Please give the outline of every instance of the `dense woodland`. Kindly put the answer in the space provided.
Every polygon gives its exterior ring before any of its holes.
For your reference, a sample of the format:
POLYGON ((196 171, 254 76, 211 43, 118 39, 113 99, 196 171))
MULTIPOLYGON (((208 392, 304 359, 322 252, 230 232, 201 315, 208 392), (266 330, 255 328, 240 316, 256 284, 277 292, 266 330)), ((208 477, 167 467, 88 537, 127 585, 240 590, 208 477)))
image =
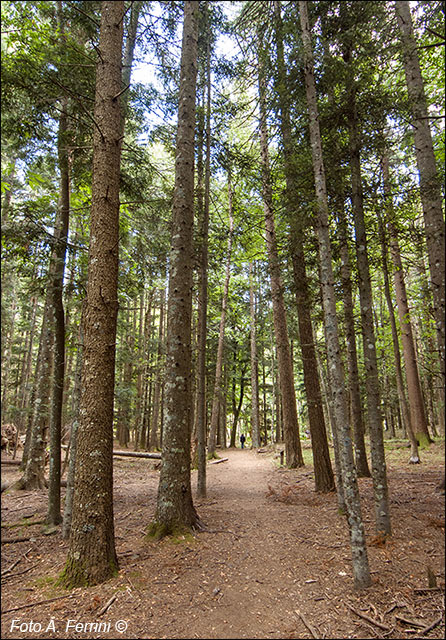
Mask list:
POLYGON ((396 437, 408 442, 407 463, 423 463, 423 450, 444 436, 445 275, 444 262, 444 3, 419 1, 212 2, 140 1, 2 2, 2 398, 2 448, 5 425, 15 425, 19 436, 7 445, 14 452, 23 440, 22 476, 13 489, 48 489, 48 524, 61 525, 70 546, 61 582, 68 586, 95 584, 113 576, 118 568, 113 529, 113 448, 162 454, 156 514, 146 525, 152 537, 204 527, 194 503, 190 469, 198 469, 197 496, 206 496, 206 461, 237 445, 242 432, 253 449, 282 443, 288 468, 303 466, 302 443, 311 442, 316 493, 336 491, 339 507, 348 519, 355 586, 369 587, 370 578, 357 478, 372 476, 376 533, 384 539, 392 534, 383 440, 396 437), (69 448, 66 498, 61 501, 62 452, 69 448))

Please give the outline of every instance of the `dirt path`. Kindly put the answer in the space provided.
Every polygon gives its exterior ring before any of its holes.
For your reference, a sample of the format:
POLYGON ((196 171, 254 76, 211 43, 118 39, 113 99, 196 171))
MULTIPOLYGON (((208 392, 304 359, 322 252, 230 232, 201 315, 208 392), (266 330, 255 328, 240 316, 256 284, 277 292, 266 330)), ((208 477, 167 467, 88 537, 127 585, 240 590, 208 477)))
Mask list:
MULTIPOLYGON (((143 536, 154 512, 159 473, 148 469, 147 459, 117 459, 115 466, 115 529, 120 568, 118 576, 104 584, 67 594, 54 583, 63 566, 68 545, 58 534, 43 537, 40 525, 14 528, 16 535, 31 534, 31 541, 2 545, 3 569, 19 559, 19 564, 2 581, 2 611, 64 595, 69 597, 2 615, 2 638, 359 638, 423 636, 423 628, 437 622, 424 636, 437 639, 444 635, 444 591, 427 591, 426 569, 429 565, 444 588, 444 497, 434 492, 438 479, 438 461, 430 465, 425 453, 424 468, 389 466, 394 534, 391 542, 384 547, 374 544, 373 529, 374 523, 371 480, 359 480, 374 585, 363 593, 353 591, 346 520, 338 515, 336 495, 315 495, 312 468, 292 470, 280 469, 273 455, 231 449, 220 453, 230 460, 208 466, 208 498, 194 501, 207 530, 185 540, 149 542, 143 536), (42 626, 38 633, 29 631, 31 621, 42 626), (115 624, 122 620, 126 629, 118 635, 115 624), (116 598, 105 613, 100 612, 114 594, 116 598), (369 622, 357 614, 369 616, 369 622)), ((46 510, 46 492, 2 495, 2 518, 11 524, 27 514, 42 519, 46 510)), ((6 468, 10 479, 17 471, 6 468)))

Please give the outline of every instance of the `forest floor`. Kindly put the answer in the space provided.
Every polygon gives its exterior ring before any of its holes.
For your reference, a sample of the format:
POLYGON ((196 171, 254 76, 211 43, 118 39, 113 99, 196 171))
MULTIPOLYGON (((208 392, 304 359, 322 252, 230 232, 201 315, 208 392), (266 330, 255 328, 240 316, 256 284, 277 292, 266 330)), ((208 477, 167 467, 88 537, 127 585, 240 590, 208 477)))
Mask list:
MULTIPOLYGON (((280 467, 276 452, 257 453, 251 450, 229 449, 218 453, 229 460, 208 466, 208 497, 194 503, 207 530, 179 540, 146 541, 144 532, 154 515, 159 473, 149 459, 115 458, 115 534, 120 567, 119 574, 104 584, 84 589, 64 590, 55 584, 66 559, 67 545, 58 530, 47 536, 41 523, 46 513, 46 491, 7 493, 2 494, 2 638, 329 638, 444 638, 444 495, 435 490, 443 475, 444 443, 438 442, 422 453, 422 465, 408 466, 409 449, 396 447, 387 453, 393 535, 385 545, 374 536, 374 515, 371 479, 359 479, 373 585, 362 592, 354 591, 346 519, 338 514, 336 494, 315 494, 311 465, 293 471, 280 467), (438 587, 428 589, 428 569, 435 575, 438 587), (12 537, 28 538, 21 542, 5 542, 12 537)), ((20 476, 17 467, 1 466, 6 483, 20 476)), ((193 488, 197 478, 193 471, 193 488)))

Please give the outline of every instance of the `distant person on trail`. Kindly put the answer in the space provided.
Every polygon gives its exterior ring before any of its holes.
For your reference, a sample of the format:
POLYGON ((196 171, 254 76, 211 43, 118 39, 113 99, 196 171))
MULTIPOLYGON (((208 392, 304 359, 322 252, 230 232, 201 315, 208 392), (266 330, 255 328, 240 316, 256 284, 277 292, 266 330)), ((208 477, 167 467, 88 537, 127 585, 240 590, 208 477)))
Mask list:
POLYGON ((244 434, 241 434, 240 439, 241 444, 241 448, 244 449, 244 446, 246 438, 244 434))

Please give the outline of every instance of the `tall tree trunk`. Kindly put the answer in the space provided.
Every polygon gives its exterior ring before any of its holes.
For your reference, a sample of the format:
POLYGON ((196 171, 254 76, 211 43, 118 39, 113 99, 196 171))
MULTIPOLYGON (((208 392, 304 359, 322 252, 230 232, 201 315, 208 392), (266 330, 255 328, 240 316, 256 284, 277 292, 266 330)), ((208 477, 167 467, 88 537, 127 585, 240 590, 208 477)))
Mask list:
POLYGON ((390 238, 390 251, 394 269, 394 283, 401 333, 401 338, 406 375, 411 422, 409 428, 420 444, 432 442, 428 429, 424 402, 418 370, 415 346, 404 278, 404 274, 398 239, 397 229, 394 223, 393 206, 391 192, 389 164, 387 154, 382 159, 382 166, 384 186, 384 192, 387 203, 388 215, 387 226, 390 238))
MULTIPOLYGON (((250 261, 249 268, 250 296, 250 351, 251 373, 251 435, 253 448, 260 448, 260 427, 259 404, 258 369, 257 341, 256 338, 256 312, 255 297, 253 279, 253 263, 250 261)), ((233 443, 231 438, 231 446, 235 446, 235 439, 233 443)))
POLYGON ((163 462, 160 477, 155 518, 149 532, 159 537, 179 529, 199 527, 199 520, 193 504, 191 489, 190 458, 191 419, 192 405, 191 380, 192 375, 191 350, 194 190, 194 145, 197 62, 198 16, 199 2, 186 0, 184 10, 177 139, 176 144, 175 184, 173 207, 172 242, 171 246, 168 309, 165 405, 162 453, 163 462))
MULTIPOLYGON (((50 412, 50 384, 53 354, 53 311, 51 290, 48 286, 39 341, 39 349, 36 370, 35 392, 32 401, 32 415, 24 451, 25 464, 23 465, 24 471, 23 476, 13 485, 17 489, 28 490, 46 488, 46 481, 44 476, 45 462, 45 453, 50 412)), ((56 265, 53 252, 50 261, 48 278, 51 283, 53 278, 56 265)), ((58 227, 57 220, 54 226, 58 227)))
POLYGON ((361 175, 359 130, 356 103, 356 88, 354 83, 351 59, 352 52, 348 45, 343 56, 348 66, 347 71, 349 79, 348 100, 349 104, 348 123, 350 163, 352 191, 352 203, 355 231, 355 239, 359 288, 364 361, 365 365, 366 389, 371 456, 375 506, 375 523, 377 534, 390 535, 391 530, 387 478, 383 434, 383 426, 380 399, 380 393, 373 314, 373 303, 363 203, 362 180, 361 175))
POLYGON ((33 343, 36 326, 36 320, 38 301, 36 296, 31 299, 32 308, 30 322, 30 328, 27 334, 20 384, 18 391, 19 399, 20 418, 19 431, 24 429, 26 421, 26 417, 24 414, 29 404, 30 393, 29 382, 31 377, 32 365, 33 343))
POLYGON ((68 539, 71 531, 72 511, 74 487, 75 468, 77 449, 77 434, 79 423, 79 414, 81 391, 81 381, 83 350, 83 339, 82 316, 79 327, 79 340, 77 348, 74 386, 72 400, 72 411, 73 419, 71 425, 69 448, 69 458, 65 499, 62 528, 62 538, 68 539))
POLYGON ((411 416, 404 389, 404 385, 401 364, 401 359, 399 347, 398 335, 390 288, 387 260, 387 245, 384 227, 381 216, 377 211, 382 253, 382 265, 384 281, 385 295, 391 328, 395 367, 395 372, 398 397, 401 410, 406 427, 407 432, 411 445, 411 450, 410 463, 419 463, 418 443, 414 435, 411 416))
POLYGON ((356 588, 370 587, 371 581, 357 479, 354 463, 351 435, 345 392, 345 383, 341 355, 335 297, 331 247, 329 235, 328 204, 318 112, 311 38, 307 7, 307 2, 300 0, 299 7, 304 49, 304 66, 306 93, 309 115, 310 136, 312 153, 318 216, 317 223, 317 231, 319 247, 321 282, 326 334, 328 363, 330 370, 330 382, 332 391, 335 426, 340 444, 340 452, 343 480, 343 485, 350 535, 354 580, 356 588))
MULTIPOLYGON (((58 148, 60 174, 59 219, 59 226, 56 231, 55 258, 55 270, 53 279, 51 283, 54 329, 54 362, 52 388, 52 398, 50 415, 49 444, 50 449, 49 466, 48 511, 46 520, 48 524, 55 525, 59 524, 62 520, 60 508, 61 450, 61 443, 63 400, 65 368, 65 318, 63 302, 63 287, 65 268, 65 260, 69 226, 70 186, 68 152, 68 98, 63 98, 61 102, 61 114, 59 119, 58 148)), ((59 2, 59 22, 62 22, 61 7, 59 2)), ((61 28, 63 34, 63 24, 61 28)))
POLYGON ((299 339, 302 356, 305 389, 313 455, 316 491, 327 492, 334 490, 334 476, 331 464, 320 389, 311 316, 311 306, 305 260, 303 241, 306 226, 303 220, 297 188, 298 176, 294 155, 285 63, 282 31, 283 27, 280 10, 280 3, 275 1, 276 27, 275 32, 277 52, 278 80, 276 85, 279 98, 281 117, 280 121, 284 152, 284 161, 286 188, 286 200, 290 222, 292 259, 294 276, 294 284, 297 306, 299 330, 299 339))
POLYGON ((344 311, 345 332, 347 348, 348 384, 353 428, 355 460, 358 477, 370 477, 371 475, 368 464, 364 436, 365 431, 359 381, 358 360, 356 344, 356 333, 354 315, 349 244, 347 229, 347 222, 342 202, 339 217, 339 237, 340 243, 342 292, 344 311))
POLYGON ((259 29, 258 40, 258 83, 260 110, 260 146, 262 170, 262 193, 264 209, 266 240, 272 297, 274 332, 276 341, 279 372, 279 381, 282 398, 283 418, 286 463, 288 467, 293 468, 304 466, 300 440, 293 371, 283 293, 283 287, 277 246, 268 151, 268 136, 266 114, 266 81, 264 67, 264 60, 265 54, 262 35, 259 29))
MULTIPOLYGON (((336 485, 338 508, 339 514, 346 514, 347 512, 343 483, 343 476, 341 456, 341 446, 339 440, 339 434, 336 426, 336 422, 334 404, 334 399, 332 391, 333 386, 330 381, 329 368, 328 366, 326 375, 319 357, 318 358, 321 385, 326 403, 328 419, 331 429, 335 463, 336 485)), ((328 345, 327 332, 324 319, 324 325, 325 341, 328 345)))
POLYGON ((409 101, 413 119, 412 123, 416 156, 420 180, 420 193, 424 217, 426 238, 438 342, 440 354, 440 364, 444 386, 445 366, 445 236, 440 176, 437 169, 429 123, 429 116, 420 67, 417 44, 414 36, 409 2, 405 0, 396 0, 395 5, 396 14, 401 36, 402 51, 409 101))
POLYGON ((145 349, 144 334, 144 292, 141 292, 140 297, 138 332, 137 364, 136 367, 137 371, 136 386, 136 402, 135 409, 134 432, 135 436, 134 441, 135 450, 138 450, 140 446, 141 428, 143 397, 144 347, 145 349))
POLYGON ((198 344, 197 365, 197 395, 196 418, 197 450, 197 497, 206 497, 206 442, 207 438, 206 383, 206 358, 208 287, 208 246, 209 224, 210 188, 211 104, 211 76, 210 45, 209 2, 206 2, 205 8, 206 12, 206 90, 205 157, 203 206, 200 235, 200 267, 197 339, 198 344))
MULTIPOLYGON (((141 416, 138 435, 138 449, 150 449, 150 439, 147 425, 149 409, 148 399, 149 391, 149 374, 150 358, 144 355, 144 364, 142 374, 142 396, 141 416)), ((152 319, 152 308, 154 289, 149 290, 147 305, 145 309, 144 322, 143 352, 146 354, 150 340, 152 319)))
POLYGON ((124 334, 121 340, 121 349, 123 356, 122 374, 120 399, 117 412, 118 416, 117 421, 117 438, 121 447, 128 447, 130 439, 130 431, 129 426, 131 423, 131 399, 132 387, 134 348, 134 332, 131 323, 131 314, 130 309, 127 309, 126 318, 124 322, 124 334))
POLYGON ((222 399, 222 386, 221 382, 222 378, 225 335, 225 328, 231 270, 233 229, 234 223, 233 219, 232 202, 233 195, 232 191, 231 174, 230 168, 228 171, 228 201, 229 229, 225 279, 220 318, 218 346, 217 351, 215 380, 214 387, 208 444, 208 457, 212 457, 215 453, 218 425, 218 417, 219 409, 222 399))
MULTIPOLYGON (((236 397, 236 385, 235 370, 233 375, 232 390, 232 406, 233 422, 231 428, 230 443, 230 447, 236 447, 236 437, 238 422, 243 402, 244 396, 246 365, 244 365, 240 374, 240 393, 238 403, 236 397)), ((236 363, 236 350, 234 353, 234 366, 236 363)), ((252 446, 254 447, 254 443, 252 446)), ((252 439, 252 432, 251 437, 252 439)))
POLYGON ((115 349, 118 302, 117 297, 119 241, 119 195, 121 140, 121 103, 119 98, 122 88, 121 62, 125 3, 119 0, 114 2, 106 1, 101 2, 101 22, 97 71, 94 116, 92 198, 87 294, 84 323, 84 357, 82 375, 82 389, 75 472, 75 484, 70 541, 67 560, 61 580, 67 586, 82 586, 100 583, 114 575, 118 567, 114 538, 113 505, 113 415, 115 368, 115 349))
POLYGON ((163 381, 163 363, 164 341, 164 329, 165 289, 160 289, 160 312, 159 317, 158 342, 156 364, 156 378, 154 388, 153 408, 151 422, 149 445, 149 450, 154 450, 158 448, 159 444, 158 434, 159 430, 161 401, 161 392, 163 381))
MULTIPOLYGON (((123 108, 127 107, 129 94, 128 90, 131 80, 131 75, 133 63, 139 16, 142 6, 145 3, 141 0, 133 0, 131 4, 130 16, 126 35, 123 55, 122 72, 122 81, 123 87, 127 89, 123 95, 125 96, 123 100, 123 108)), ((122 119, 123 126, 127 115, 124 111, 124 116, 122 119)))
MULTIPOLYGON (((65 367, 65 315, 63 303, 63 294, 66 254, 69 226, 70 204, 69 146, 68 107, 68 98, 64 95, 61 99, 61 111, 59 119, 58 142, 58 161, 60 173, 60 189, 58 205, 60 209, 59 220, 59 226, 55 231, 56 243, 54 248, 55 258, 55 268, 53 280, 50 284, 52 296, 54 331, 54 358, 49 432, 49 469, 48 510, 46 521, 49 525, 59 525, 62 521, 60 506, 61 454, 61 441, 65 367)), ((57 4, 58 25, 60 30, 60 46, 62 53, 66 45, 63 10, 63 3, 59 0, 57 4)))

